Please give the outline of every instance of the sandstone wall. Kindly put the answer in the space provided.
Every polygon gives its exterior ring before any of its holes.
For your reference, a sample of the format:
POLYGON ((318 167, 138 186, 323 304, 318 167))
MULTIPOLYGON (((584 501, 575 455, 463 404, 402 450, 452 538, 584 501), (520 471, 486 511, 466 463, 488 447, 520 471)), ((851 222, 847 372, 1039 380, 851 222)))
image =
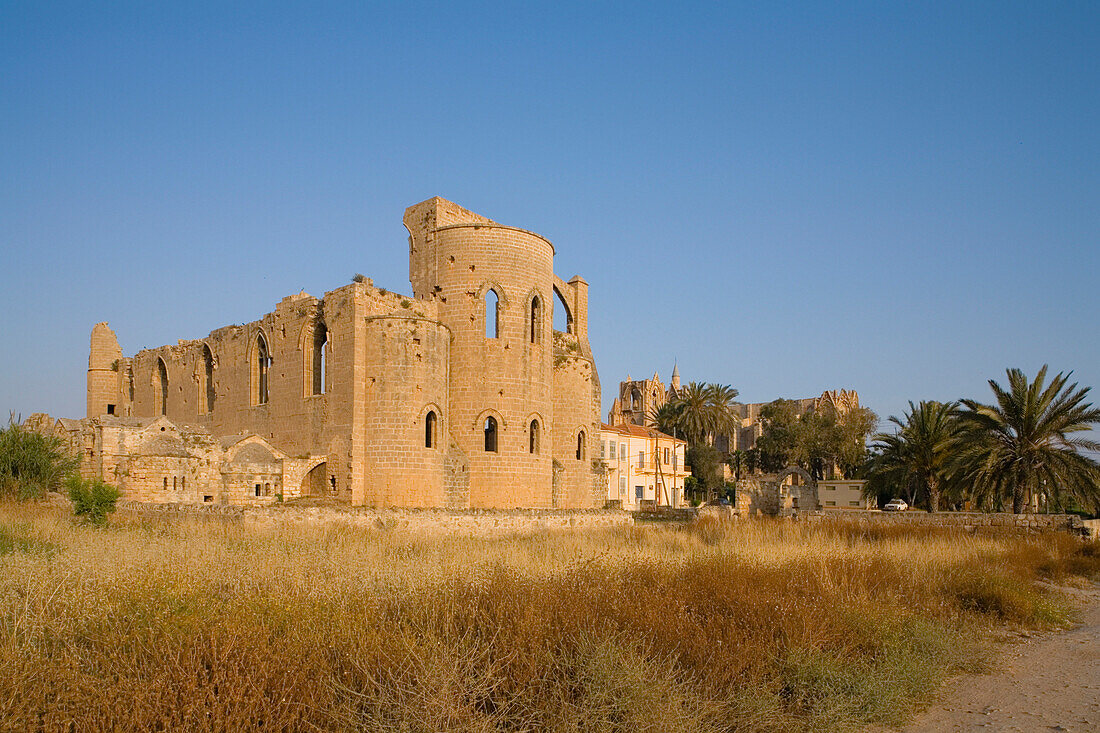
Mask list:
POLYGON ((863 523, 873 525, 950 527, 968 529, 985 527, 1029 531, 1064 530, 1083 535, 1085 528, 1082 521, 1077 515, 1055 514, 1026 514, 959 512, 941 512, 931 513, 917 510, 901 512, 859 511, 797 513, 796 520, 813 522, 828 520, 863 523))
POLYGON ((291 524, 312 524, 353 526, 378 530, 436 534, 486 536, 520 534, 551 530, 582 530, 633 525, 633 519, 628 513, 614 510, 562 511, 548 510, 516 510, 510 511, 478 510, 458 511, 436 510, 394 509, 385 510, 313 508, 274 506, 265 508, 257 507, 163 504, 120 501, 118 512, 125 514, 154 517, 163 516, 207 517, 272 525, 291 524))
POLYGON ((414 252, 411 277, 417 298, 432 298, 438 305, 439 319, 451 329, 449 422, 450 435, 467 462, 470 507, 551 507, 552 451, 551 423, 553 394, 551 329, 553 286, 553 245, 536 234, 479 220, 448 223, 462 214, 440 204, 433 219, 415 208, 405 214, 414 252), (486 336, 486 323, 493 320, 486 306, 488 290, 493 290, 497 298, 497 328, 494 336, 486 336), (485 422, 490 416, 497 422, 497 451, 485 451, 485 422), (536 453, 531 451, 531 422, 537 420, 539 435, 536 453), (537 297, 539 306, 536 322, 531 323, 531 302, 537 297))
POLYGON ((355 497, 355 504, 379 507, 390 506, 440 507, 446 504, 444 484, 447 442, 450 331, 439 322, 413 316, 373 316, 366 319, 364 346, 365 379, 363 495, 355 497), (427 446, 427 415, 434 415, 431 446, 427 446))

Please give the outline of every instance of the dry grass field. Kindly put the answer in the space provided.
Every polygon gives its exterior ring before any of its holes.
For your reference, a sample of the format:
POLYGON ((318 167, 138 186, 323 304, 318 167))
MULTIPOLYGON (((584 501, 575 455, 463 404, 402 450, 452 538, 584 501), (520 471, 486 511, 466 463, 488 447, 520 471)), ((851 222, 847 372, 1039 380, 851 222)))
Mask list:
POLYGON ((0 729, 15 731, 621 731, 838 730, 902 721, 951 674, 982 668, 991 632, 1006 626, 1038 627, 1064 624, 1070 607, 1035 581, 1097 573, 1099 549, 1061 534, 1030 538, 894 528, 876 530, 837 523, 808 526, 779 521, 705 522, 689 529, 636 528, 502 538, 430 537, 320 526, 262 527, 216 519, 146 520, 116 516, 107 530, 75 525, 67 511, 52 505, 0 505, 0 729))

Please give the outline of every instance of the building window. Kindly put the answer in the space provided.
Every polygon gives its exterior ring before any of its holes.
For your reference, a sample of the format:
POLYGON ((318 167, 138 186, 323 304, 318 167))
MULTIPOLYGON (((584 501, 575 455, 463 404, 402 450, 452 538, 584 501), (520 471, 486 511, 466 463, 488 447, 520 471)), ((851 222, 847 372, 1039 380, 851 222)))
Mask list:
POLYGON ((638 456, 637 467, 640 468, 645 468, 645 451, 643 450, 638 452, 638 456))
POLYGON ((860 506, 860 502, 858 500, 854 500, 849 502, 850 506, 854 507, 858 507, 860 506))
POLYGON ((203 368, 201 372, 201 378, 199 398, 200 403, 204 408, 204 413, 209 414, 213 412, 215 399, 215 392, 213 376, 214 366, 213 356, 209 346, 204 344, 202 352, 203 368))
POLYGON ((541 330, 541 301, 537 295, 532 298, 530 309, 530 342, 534 344, 539 342, 539 337, 541 330))
POLYGON ((497 452, 498 446, 498 429, 497 420, 492 416, 488 416, 484 423, 484 450, 487 452, 497 452))
POLYGON ((529 432, 529 452, 532 454, 538 454, 540 451, 540 427, 537 420, 532 420, 529 432))
POLYGON ((186 477, 181 477, 181 490, 186 490, 186 477))
POLYGON ((167 492, 168 486, 168 481, 167 477, 163 477, 163 490, 167 492))
POLYGON ((826 501, 826 506, 836 506, 836 503, 837 502, 829 500, 831 501, 826 501))
POLYGON ((311 358, 311 394, 320 395, 325 393, 326 385, 326 354, 328 341, 326 325, 322 322, 317 324, 314 330, 311 358))
POLYGON ((578 433, 577 439, 576 460, 582 460, 585 458, 585 450, 586 436, 583 430, 578 433))
POLYGON ((270 492, 271 484, 269 483, 265 483, 264 486, 264 496, 270 496, 270 492))
POLYGON ((627 460, 628 447, 625 442, 620 444, 620 460, 625 461, 627 460))
POLYGON ((267 405, 269 398, 269 387, 268 382, 271 360, 269 346, 264 334, 260 331, 256 338, 252 366, 253 388, 253 405, 267 405))
POLYGON ((107 409, 106 411, 108 415, 115 415, 115 407, 117 407, 113 404, 109 404, 107 405, 107 409))
POLYGON ((203 502, 206 503, 213 503, 214 497, 211 495, 204 495, 203 498, 203 502))
POLYGON ((425 418, 425 439, 424 443, 426 448, 432 448, 436 447, 436 437, 437 417, 435 411, 429 411, 425 418))
POLYGON ((154 380, 154 396, 155 408, 158 415, 166 415, 167 411, 168 391, 169 384, 167 371, 165 362, 158 357, 156 369, 157 373, 154 380))
POLYGON ((639 501, 643 500, 644 496, 644 487, 640 485, 635 485, 634 490, 635 488, 635 500, 639 501))
POLYGON ((665 449, 664 447, 664 462, 666 465, 669 464, 670 460, 670 449, 666 447, 665 449))
POLYGON ((173 489, 174 491, 178 489, 177 481, 177 477, 173 477, 172 481, 173 485, 173 489))
POLYGON ((610 441, 610 446, 608 455, 610 460, 615 460, 617 456, 617 445, 615 440, 610 441))
POLYGON ((255 497, 260 497, 262 494, 262 484, 256 483, 254 486, 254 493, 255 497))
POLYGON ((499 296, 497 292, 491 288, 486 292, 484 301, 485 313, 485 334, 487 338, 498 338, 500 334, 499 327, 499 296))
POLYGON ((625 496, 627 489, 627 479, 625 476, 621 476, 619 480, 619 490, 620 496, 625 496))

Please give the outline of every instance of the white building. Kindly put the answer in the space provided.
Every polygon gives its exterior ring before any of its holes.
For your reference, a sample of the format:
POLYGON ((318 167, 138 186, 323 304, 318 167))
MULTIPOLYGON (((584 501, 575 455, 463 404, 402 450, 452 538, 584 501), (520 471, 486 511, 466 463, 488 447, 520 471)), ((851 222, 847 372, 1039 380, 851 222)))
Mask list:
POLYGON ((865 498, 862 495, 866 480, 827 479, 818 481, 818 499, 821 507, 827 510, 867 510, 877 508, 877 501, 875 497, 865 498))
POLYGON ((607 499, 620 500, 624 509, 635 510, 645 507, 662 506, 678 507, 683 505, 684 480, 691 473, 685 464, 686 442, 663 433, 653 428, 624 423, 615 426, 601 425, 600 457, 608 469, 607 499))

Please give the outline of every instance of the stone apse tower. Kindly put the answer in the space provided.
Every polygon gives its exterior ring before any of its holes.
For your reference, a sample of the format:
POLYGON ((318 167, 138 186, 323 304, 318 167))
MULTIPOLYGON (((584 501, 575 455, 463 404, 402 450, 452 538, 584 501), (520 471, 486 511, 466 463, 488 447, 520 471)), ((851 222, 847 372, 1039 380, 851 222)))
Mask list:
POLYGON ((334 495, 359 505, 470 508, 585 508, 602 505, 605 489, 592 462, 599 437, 600 386, 588 338, 587 282, 576 276, 567 283, 553 273, 554 246, 539 234, 500 224, 436 197, 406 209, 404 223, 409 232, 411 298, 383 290, 364 277, 317 298, 303 292, 282 299, 274 311, 251 323, 220 328, 204 337, 123 356, 114 334, 104 322, 93 329, 88 376, 88 416, 167 417, 173 421, 201 427, 218 436, 259 435, 283 453, 318 464, 299 488, 302 495, 334 495), (556 297, 567 314, 566 331, 553 331, 553 304, 556 297))
POLYGON ((438 197, 408 208, 403 221, 410 234, 410 279, 416 299, 437 303, 439 320, 451 330, 449 396, 450 432, 456 451, 467 459, 471 506, 591 506, 604 491, 592 467, 593 450, 599 439, 600 386, 587 335, 587 283, 578 276, 565 283, 553 271, 554 247, 544 236, 496 223, 438 197), (566 332, 553 331, 552 315, 555 296, 566 310, 566 332))

